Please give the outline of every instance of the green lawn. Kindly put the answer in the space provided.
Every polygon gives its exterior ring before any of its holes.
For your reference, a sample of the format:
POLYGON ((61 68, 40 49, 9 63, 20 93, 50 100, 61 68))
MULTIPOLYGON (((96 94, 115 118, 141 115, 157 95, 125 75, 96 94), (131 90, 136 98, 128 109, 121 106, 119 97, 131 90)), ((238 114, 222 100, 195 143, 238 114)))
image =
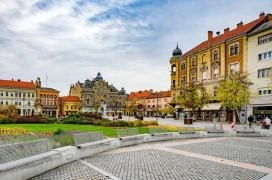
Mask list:
MULTIPOLYGON (((57 129, 61 129, 65 131, 71 131, 90 132, 101 131, 103 132, 105 136, 112 137, 116 136, 116 133, 115 128, 110 127, 106 127, 89 125, 68 124, 67 124, 0 124, 0 129, 1 127, 18 128, 24 128, 32 132, 45 131, 53 132, 57 130, 57 129)), ((149 133, 149 129, 147 128, 140 128, 138 129, 140 134, 147 133, 149 133)))

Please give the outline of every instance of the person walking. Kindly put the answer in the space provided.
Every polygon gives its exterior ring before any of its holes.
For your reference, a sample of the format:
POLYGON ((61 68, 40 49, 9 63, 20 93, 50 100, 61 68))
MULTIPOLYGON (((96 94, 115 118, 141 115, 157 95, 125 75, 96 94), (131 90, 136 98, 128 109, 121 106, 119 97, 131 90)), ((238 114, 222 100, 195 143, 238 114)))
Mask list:
POLYGON ((265 120, 264 120, 266 125, 265 126, 266 129, 270 129, 271 121, 272 120, 268 117, 266 117, 265 120))
POLYGON ((253 120, 253 116, 251 114, 248 118, 249 126, 250 129, 252 126, 253 120))

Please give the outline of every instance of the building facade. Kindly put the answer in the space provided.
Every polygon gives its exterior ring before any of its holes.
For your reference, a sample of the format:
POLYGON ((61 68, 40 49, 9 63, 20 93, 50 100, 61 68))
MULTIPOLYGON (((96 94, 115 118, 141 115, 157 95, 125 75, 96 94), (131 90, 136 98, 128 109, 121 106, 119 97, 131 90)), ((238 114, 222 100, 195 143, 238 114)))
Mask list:
POLYGON ((0 80, 0 106, 4 106, 15 105, 17 110, 17 114, 21 116, 30 116, 34 115, 35 110, 36 94, 36 89, 35 85, 33 81, 29 82, 19 80, 21 79, 15 80, 11 79, 13 80, 0 80))
POLYGON ((253 83, 249 86, 251 93, 250 103, 248 107, 248 114, 253 115, 256 119, 259 115, 262 118, 268 117, 272 118, 272 16, 267 16, 268 20, 252 31, 248 33, 248 71, 249 79, 253 83))
POLYGON ((108 84, 103 78, 99 72, 96 77, 92 80, 87 79, 84 83, 80 83, 79 81, 71 86, 70 88, 69 95, 76 96, 77 96, 81 99, 83 107, 82 106, 82 111, 85 112, 94 112, 98 111, 104 113, 104 114, 109 113, 123 113, 124 111, 127 95, 123 87, 120 91, 112 85, 108 84))
POLYGON ((170 77, 171 81, 171 103, 176 107, 177 111, 183 111, 177 104, 176 100, 180 93, 184 91, 188 85, 197 84, 201 84, 207 91, 211 98, 211 103, 204 106, 201 110, 202 112, 198 114, 197 119, 207 120, 211 120, 214 114, 225 119, 232 121, 232 112, 228 111, 223 111, 217 99, 217 89, 220 83, 230 74, 234 72, 237 72, 244 75, 247 71, 248 66, 247 62, 248 56, 247 37, 247 33, 254 29, 267 20, 267 16, 262 12, 257 19, 246 24, 239 22, 236 28, 232 30, 225 28, 223 33, 217 32, 215 36, 212 31, 208 31, 207 36, 207 40, 201 43, 187 52, 183 54, 177 45, 176 49, 175 49, 170 60, 171 69, 171 73, 170 77))
POLYGON ((158 92, 153 92, 148 95, 145 100, 145 105, 146 113, 144 113, 148 116, 161 116, 161 109, 165 108, 166 107, 170 104, 171 100, 171 91, 160 91, 158 92))
POLYGON ((59 101, 59 108, 60 110, 58 115, 63 117, 78 113, 79 112, 81 112, 82 104, 80 98, 77 96, 63 96, 65 97, 60 97, 58 101, 59 101))
POLYGON ((59 91, 52 88, 45 87, 41 87, 41 83, 40 78, 37 78, 37 79, 35 82, 37 98, 36 99, 35 109, 36 109, 35 113, 39 115, 41 114, 51 117, 49 116, 54 116, 58 117, 60 111, 58 105, 59 91))

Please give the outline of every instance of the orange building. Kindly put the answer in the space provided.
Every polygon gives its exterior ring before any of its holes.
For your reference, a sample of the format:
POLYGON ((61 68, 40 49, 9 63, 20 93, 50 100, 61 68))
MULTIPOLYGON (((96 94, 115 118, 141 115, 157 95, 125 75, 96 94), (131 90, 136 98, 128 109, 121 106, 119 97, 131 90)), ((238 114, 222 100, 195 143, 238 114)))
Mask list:
POLYGON ((80 98, 77 96, 63 96, 65 97, 60 97, 59 100, 60 115, 63 116, 68 116, 72 114, 74 114, 80 112, 81 112, 82 104, 80 98))

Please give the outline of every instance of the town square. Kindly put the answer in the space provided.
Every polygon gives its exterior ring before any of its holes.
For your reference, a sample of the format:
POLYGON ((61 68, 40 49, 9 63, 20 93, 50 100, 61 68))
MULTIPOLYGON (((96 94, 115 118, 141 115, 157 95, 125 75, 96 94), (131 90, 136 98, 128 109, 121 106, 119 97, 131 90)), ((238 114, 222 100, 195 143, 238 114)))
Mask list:
POLYGON ((268 0, 259 1, 233 0, 196 0, 190 1, 178 0, 0 0, 0 157, 0 180, 19 180, 30 179, 37 180, 64 179, 79 180, 83 179, 148 180, 188 179, 193 180, 218 179, 234 180, 272 180, 272 37, 272 2, 268 0))

